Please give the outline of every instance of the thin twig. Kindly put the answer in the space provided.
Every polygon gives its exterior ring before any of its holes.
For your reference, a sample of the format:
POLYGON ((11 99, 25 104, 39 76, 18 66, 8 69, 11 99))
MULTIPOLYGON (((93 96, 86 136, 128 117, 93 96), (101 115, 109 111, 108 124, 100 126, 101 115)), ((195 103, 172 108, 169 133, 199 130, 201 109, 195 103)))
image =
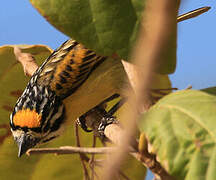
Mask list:
POLYGON ((189 19, 196 17, 208 11, 208 9, 209 11, 211 7, 201 7, 203 8, 199 8, 186 13, 179 16, 178 15, 177 22, 179 22, 189 19))
MULTIPOLYGON (((95 159, 95 155, 93 153, 91 156, 90 163, 90 167, 92 172, 91 175, 91 180, 94 180, 94 176, 96 173, 94 169, 95 167, 95 162, 94 164, 95 159)), ((96 137, 93 133, 93 142, 92 147, 95 148, 96 144, 96 137)))
MULTIPOLYGON (((85 180, 90 180, 89 173, 88 175, 88 170, 84 161, 87 159, 90 159, 83 153, 79 153, 80 158, 83 169, 85 180)), ((81 147, 79 135, 78 129, 78 125, 76 121, 75 124, 75 131, 76 143, 77 147, 81 147)))
POLYGON ((27 155, 40 154, 55 154, 59 155, 68 154, 75 154, 79 153, 92 154, 105 154, 114 153, 118 150, 117 149, 116 147, 100 147, 96 148, 88 147, 81 147, 65 146, 61 146, 63 147, 55 148, 35 148, 28 150, 27 155))
MULTIPOLYGON (((81 145, 79 136, 78 125, 76 121, 75 124, 75 133, 76 141, 77 145, 76 143, 77 147, 81 147, 81 145)), ((84 160, 87 162, 89 162, 90 159, 87 157, 89 156, 87 156, 83 153, 80 154, 83 161, 84 160)))

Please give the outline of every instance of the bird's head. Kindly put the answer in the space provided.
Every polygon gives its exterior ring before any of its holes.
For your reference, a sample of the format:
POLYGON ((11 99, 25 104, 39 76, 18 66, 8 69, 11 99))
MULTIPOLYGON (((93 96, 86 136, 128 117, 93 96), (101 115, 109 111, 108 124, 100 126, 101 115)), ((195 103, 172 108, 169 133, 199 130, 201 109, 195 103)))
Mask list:
POLYGON ((11 130, 15 141, 16 141, 19 150, 18 155, 19 157, 23 154, 29 149, 39 144, 47 142, 59 136, 64 129, 65 109, 63 104, 61 100, 52 93, 47 91, 47 89, 38 87, 32 87, 32 88, 25 90, 21 97, 18 100, 16 104, 13 112, 10 117, 10 122, 11 130))

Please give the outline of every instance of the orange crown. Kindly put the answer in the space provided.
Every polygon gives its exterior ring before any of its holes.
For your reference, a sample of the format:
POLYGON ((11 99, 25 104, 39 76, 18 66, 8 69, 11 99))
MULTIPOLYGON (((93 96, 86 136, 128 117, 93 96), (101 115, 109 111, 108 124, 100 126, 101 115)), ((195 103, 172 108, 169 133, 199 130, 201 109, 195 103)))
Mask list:
POLYGON ((17 126, 23 127, 34 128, 39 127, 41 122, 41 115, 38 114, 35 110, 25 109, 24 110, 20 110, 14 115, 13 120, 14 124, 17 126))

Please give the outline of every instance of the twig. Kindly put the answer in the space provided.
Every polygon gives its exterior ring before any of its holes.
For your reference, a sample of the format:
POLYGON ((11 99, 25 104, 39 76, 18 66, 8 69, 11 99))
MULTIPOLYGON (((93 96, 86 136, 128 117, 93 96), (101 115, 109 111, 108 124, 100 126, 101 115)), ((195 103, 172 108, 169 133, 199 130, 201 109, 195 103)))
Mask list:
POLYGON ((102 147, 98 148, 86 147, 80 147, 66 146, 62 146, 64 147, 54 148, 34 148, 27 151, 27 155, 40 154, 55 154, 59 155, 68 154, 75 154, 79 153, 92 154, 104 154, 113 153, 117 151, 117 148, 113 147, 102 147))
POLYGON ((177 21, 178 22, 179 22, 189 19, 196 17, 208 11, 208 9, 209 11, 211 7, 201 7, 203 8, 199 8, 191 11, 182 15, 178 16, 177 21))
MULTIPOLYGON (((77 147, 81 147, 79 135, 78 126, 77 122, 73 123, 75 124, 75 131, 76 143, 77 147)), ((89 162, 90 159, 84 154, 82 153, 80 153, 80 155, 82 159, 83 160, 87 162, 89 162)))
POLYGON ((22 64, 24 72, 26 76, 32 76, 37 69, 38 67, 34 58, 30 53, 22 53, 20 48, 16 46, 14 48, 14 53, 17 60, 18 61, 22 64))
MULTIPOLYGON (((95 159, 95 155, 93 153, 90 160, 90 167, 92 172, 91 175, 91 180, 94 180, 94 175, 96 174, 94 169, 95 167, 95 162, 94 164, 95 159)), ((95 148, 96 144, 96 137, 93 133, 93 142, 92 147, 95 148)))
MULTIPOLYGON (((79 153, 80 158, 84 173, 85 180, 90 180, 90 179, 86 165, 84 161, 87 160, 89 161, 89 158, 83 153, 79 153)), ((79 134, 78 129, 78 125, 76 121, 75 122, 75 131, 76 143, 77 147, 81 147, 80 142, 79 134)))

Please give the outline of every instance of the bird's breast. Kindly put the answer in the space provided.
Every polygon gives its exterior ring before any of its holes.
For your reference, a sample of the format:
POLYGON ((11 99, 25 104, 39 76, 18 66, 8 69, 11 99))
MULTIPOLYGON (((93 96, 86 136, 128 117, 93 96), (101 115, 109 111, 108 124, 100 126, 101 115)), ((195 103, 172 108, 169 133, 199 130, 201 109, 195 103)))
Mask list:
POLYGON ((114 59, 109 58, 105 61, 93 71, 86 81, 71 95, 65 99, 64 100, 63 102, 66 108, 66 116, 68 120, 72 121, 76 119, 86 112, 94 107, 100 103, 107 98, 111 96, 116 93, 120 93, 125 81, 125 72, 123 67, 121 61, 114 59))

